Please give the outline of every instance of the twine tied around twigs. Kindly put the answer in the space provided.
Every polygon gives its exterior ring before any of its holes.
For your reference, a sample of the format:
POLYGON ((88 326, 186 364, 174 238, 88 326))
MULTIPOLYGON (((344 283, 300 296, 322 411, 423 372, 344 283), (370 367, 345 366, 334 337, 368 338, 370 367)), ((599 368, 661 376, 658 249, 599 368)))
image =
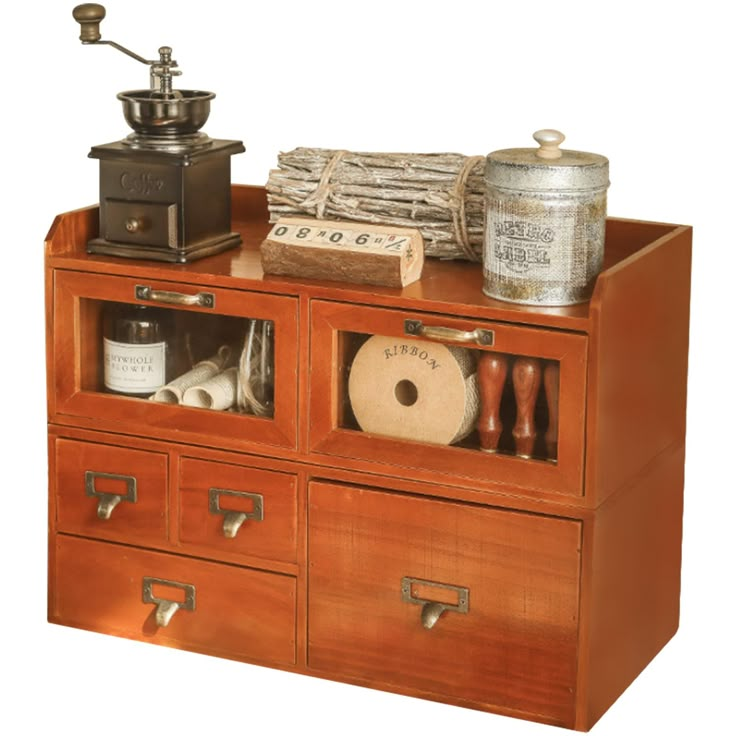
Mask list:
POLYGON ((324 218, 324 212, 330 193, 330 179, 335 169, 341 160, 348 152, 347 150, 337 150, 326 165, 322 173, 317 187, 313 193, 302 202, 302 206, 307 209, 313 207, 315 216, 319 219, 324 218))
POLYGON ((473 168, 479 163, 485 160, 485 156, 473 156, 466 159, 456 178, 454 187, 450 192, 448 205, 451 209, 456 238, 469 260, 477 262, 482 260, 476 253, 470 244, 465 209, 465 189, 468 178, 473 168))

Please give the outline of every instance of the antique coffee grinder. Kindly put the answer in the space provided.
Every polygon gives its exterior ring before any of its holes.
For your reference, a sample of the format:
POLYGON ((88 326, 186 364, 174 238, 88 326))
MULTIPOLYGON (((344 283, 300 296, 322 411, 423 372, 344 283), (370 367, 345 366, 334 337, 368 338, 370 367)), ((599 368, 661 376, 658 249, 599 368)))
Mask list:
POLYGON ((108 44, 150 67, 150 89, 121 92, 117 96, 122 102, 125 119, 134 132, 121 141, 92 147, 89 156, 100 160, 100 219, 99 236, 88 243, 87 251, 92 253, 184 263, 240 245, 242 239, 231 227, 230 157, 245 150, 241 141, 212 139, 200 130, 207 120, 214 93, 195 90, 173 90, 172 78, 181 74, 170 47, 160 47, 158 60, 147 60, 114 42, 101 39, 99 26, 106 9, 100 4, 83 4, 74 8, 73 16, 81 25, 80 41, 85 44, 108 44))

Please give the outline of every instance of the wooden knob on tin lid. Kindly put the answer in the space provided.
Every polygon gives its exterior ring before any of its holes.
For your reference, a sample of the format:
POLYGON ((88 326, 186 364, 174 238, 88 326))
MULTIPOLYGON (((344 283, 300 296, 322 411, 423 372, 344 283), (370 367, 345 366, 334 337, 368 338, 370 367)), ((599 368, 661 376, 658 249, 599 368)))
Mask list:
POLYGON ((535 132, 533 135, 534 140, 538 143, 540 147, 536 152, 536 156, 543 159, 550 160, 558 159, 562 157, 562 152, 559 147, 565 139, 564 134, 559 131, 552 129, 544 129, 535 132))

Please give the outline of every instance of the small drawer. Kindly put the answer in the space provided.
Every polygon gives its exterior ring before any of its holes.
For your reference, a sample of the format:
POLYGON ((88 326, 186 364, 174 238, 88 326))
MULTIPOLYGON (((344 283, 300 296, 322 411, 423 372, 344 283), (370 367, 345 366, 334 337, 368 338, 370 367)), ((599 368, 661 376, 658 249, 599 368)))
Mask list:
POLYGON ((535 719, 572 727, 574 723, 579 595, 581 523, 576 521, 315 482, 309 488, 308 664, 311 669, 410 688, 418 692, 458 698, 500 711, 533 714, 535 719))
POLYGON ((56 535, 55 588, 50 609, 53 622, 144 641, 233 658, 291 666, 295 661, 295 578, 107 543, 56 535))
POLYGON ((136 543, 159 545, 167 540, 167 455, 159 453, 60 438, 55 443, 55 457, 57 528, 61 531, 107 539, 136 543))
POLYGON ((179 490, 180 507, 179 518, 179 539, 182 544, 203 546, 214 550, 285 562, 296 562, 296 526, 297 522, 296 477, 289 474, 187 458, 183 458, 180 467, 179 490))
POLYGON ((104 236, 107 240, 165 248, 176 248, 178 241, 177 222, 177 205, 173 203, 154 203, 141 201, 106 199, 105 230, 104 236))

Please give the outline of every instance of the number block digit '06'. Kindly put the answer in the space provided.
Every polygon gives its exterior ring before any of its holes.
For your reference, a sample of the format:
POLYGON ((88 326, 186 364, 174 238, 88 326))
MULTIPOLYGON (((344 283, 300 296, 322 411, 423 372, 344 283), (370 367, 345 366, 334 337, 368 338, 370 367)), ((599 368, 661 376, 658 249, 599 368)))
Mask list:
POLYGON ((264 272, 270 274, 383 286, 401 287, 420 279, 424 260, 424 242, 418 229, 385 226, 372 224, 293 217, 281 217, 261 245, 261 259, 264 272))

